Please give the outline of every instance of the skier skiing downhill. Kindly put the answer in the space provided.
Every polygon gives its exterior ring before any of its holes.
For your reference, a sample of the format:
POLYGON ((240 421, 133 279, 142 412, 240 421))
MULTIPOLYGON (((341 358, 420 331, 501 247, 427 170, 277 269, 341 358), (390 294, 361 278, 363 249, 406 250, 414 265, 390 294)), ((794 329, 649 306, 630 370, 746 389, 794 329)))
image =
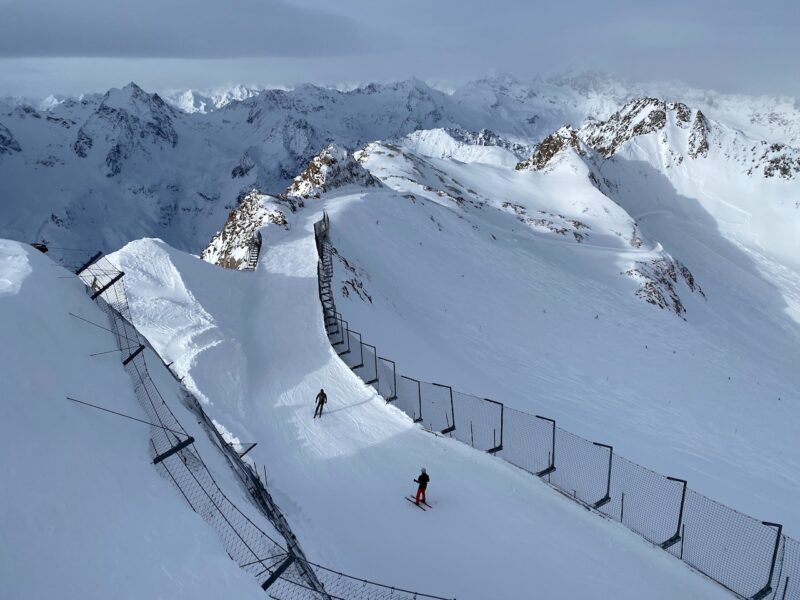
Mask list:
POLYGON ((321 418, 323 410, 324 405, 327 401, 327 396, 324 391, 324 389, 320 389, 320 391, 316 397, 316 406, 314 416, 314 418, 320 417, 321 418))
POLYGON ((416 495, 416 504, 419 505, 420 501, 427 505, 426 498, 426 491, 427 485, 431 478, 427 474, 426 469, 423 467, 421 470, 421 474, 413 481, 418 484, 418 489, 416 495))

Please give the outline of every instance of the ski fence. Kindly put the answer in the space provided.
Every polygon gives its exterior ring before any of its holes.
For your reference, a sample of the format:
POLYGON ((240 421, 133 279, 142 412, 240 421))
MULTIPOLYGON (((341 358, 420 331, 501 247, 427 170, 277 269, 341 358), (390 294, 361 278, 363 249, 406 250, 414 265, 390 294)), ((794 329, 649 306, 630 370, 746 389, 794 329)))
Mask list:
POLYGON ((453 390, 450 385, 421 381, 398 373, 394 361, 379 355, 375 346, 365 342, 336 309, 332 283, 334 250, 329 239, 330 222, 326 212, 314 228, 318 259, 318 283, 324 323, 331 343, 344 362, 367 384, 427 430, 456 439, 479 450, 493 454, 538 477, 558 491, 596 513, 620 523, 739 596, 754 600, 800 600, 800 542, 783 534, 782 524, 756 519, 696 492, 681 478, 662 475, 616 454, 611 445, 588 440, 558 427, 554 419, 509 408, 500 402, 453 390))
POLYGON ((257 510, 266 519, 260 524, 249 516, 226 495, 201 457, 194 440, 178 420, 154 382, 149 372, 147 357, 161 359, 132 323, 124 281, 124 273, 98 253, 75 270, 91 297, 106 314, 126 371, 132 380, 137 398, 151 424, 150 445, 152 462, 162 475, 172 483, 191 508, 215 530, 232 560, 256 578, 269 597, 278 600, 412 600, 417 599, 448 600, 440 597, 392 587, 342 573, 311 562, 305 556, 286 519, 268 492, 265 481, 260 478, 257 471, 220 433, 200 403, 185 387, 181 387, 184 402, 197 416, 213 445, 220 451, 248 494, 257 510))

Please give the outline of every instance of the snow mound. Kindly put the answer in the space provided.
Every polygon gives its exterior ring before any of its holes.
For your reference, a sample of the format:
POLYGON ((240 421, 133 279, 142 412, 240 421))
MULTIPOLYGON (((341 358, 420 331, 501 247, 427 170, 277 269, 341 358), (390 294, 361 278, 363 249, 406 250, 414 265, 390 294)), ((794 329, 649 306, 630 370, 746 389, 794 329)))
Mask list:
POLYGON ((83 284, 39 252, 19 243, 0 239, 0 378, 3 383, 3 400, 0 406, 0 472, 4 486, 0 499, 0 598, 116 598, 125 599, 190 597, 209 600, 231 594, 244 598, 264 598, 256 581, 229 559, 215 534, 152 465, 147 426, 68 401, 68 396, 139 418, 146 418, 134 395, 131 380, 121 366, 119 354, 105 352, 116 346, 104 314, 89 298, 83 284), (71 313, 100 326, 94 326, 70 315, 71 313))

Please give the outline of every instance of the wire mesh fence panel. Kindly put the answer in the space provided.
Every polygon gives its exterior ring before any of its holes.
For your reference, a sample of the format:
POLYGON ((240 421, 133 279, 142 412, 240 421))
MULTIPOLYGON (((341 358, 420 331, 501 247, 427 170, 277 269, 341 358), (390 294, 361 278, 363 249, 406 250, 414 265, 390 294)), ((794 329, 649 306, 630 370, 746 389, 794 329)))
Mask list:
POLYGON ((346 334, 346 330, 344 326, 344 321, 340 315, 336 315, 334 325, 329 330, 329 338, 331 343, 337 352, 342 352, 347 349, 346 347, 347 341, 346 334))
MULTIPOLYGON (((688 489, 684 508, 682 549, 676 545, 669 549, 675 554, 681 552, 684 561, 742 596, 751 597, 766 586, 769 578, 778 533, 776 529, 693 491, 688 489)), ((769 584, 774 588, 774 581, 769 584)))
POLYGON ((600 509, 600 511, 621 522, 653 543, 660 544, 673 536, 677 532, 682 492, 681 484, 615 454, 613 461, 612 477, 610 495, 611 501, 600 509))
POLYGON ((378 357, 378 390, 381 396, 388 401, 397 399, 397 377, 394 362, 388 359, 378 357))
POLYGON ((784 537, 782 548, 780 568, 776 576, 776 580, 775 592, 772 598, 780 600, 800 600, 800 542, 792 538, 784 537))
POLYGON ((367 384, 373 384, 377 383, 378 376, 377 355, 376 349, 374 346, 361 342, 361 350, 362 366, 356 370, 357 375, 367 384))
MULTIPOLYGON (((341 356, 344 361, 352 370, 363 366, 363 351, 361 341, 361 335, 357 332, 348 329, 345 334, 348 341, 346 347, 350 350, 341 356)), ((340 347, 340 352, 342 351, 340 347)))
POLYGON ((549 482, 567 493, 588 504, 593 504, 603 498, 606 494, 608 479, 609 453, 608 449, 598 446, 587 440, 557 427, 555 428, 555 471, 549 475, 549 482))
POLYGON ((502 431, 502 405, 479 397, 454 391, 453 395, 455 408, 455 426, 454 436, 461 441, 481 450, 486 451, 499 447, 502 431))
POLYGON ((393 404, 407 414, 416 422, 422 420, 421 388, 421 384, 418 380, 404 376, 399 376, 397 380, 397 399, 393 404))
POLYGON ((421 382, 422 414, 422 423, 424 427, 432 431, 442 432, 452 428, 454 425, 453 412, 453 401, 450 388, 427 382, 421 382))
POLYGON ((497 454, 507 461, 531 473, 537 473, 547 468, 550 463, 552 446, 551 441, 551 424, 528 413, 505 407, 503 449, 497 454))

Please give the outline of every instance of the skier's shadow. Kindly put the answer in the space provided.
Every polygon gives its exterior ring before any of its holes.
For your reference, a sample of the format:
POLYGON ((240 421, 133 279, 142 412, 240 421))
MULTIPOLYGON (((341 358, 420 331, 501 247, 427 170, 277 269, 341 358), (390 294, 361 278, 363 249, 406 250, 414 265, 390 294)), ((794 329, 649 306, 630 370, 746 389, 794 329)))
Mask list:
POLYGON ((349 410, 368 403, 373 401, 376 396, 374 395, 369 398, 365 400, 356 403, 343 406, 330 410, 326 410, 323 414, 334 414, 342 411, 349 410))

